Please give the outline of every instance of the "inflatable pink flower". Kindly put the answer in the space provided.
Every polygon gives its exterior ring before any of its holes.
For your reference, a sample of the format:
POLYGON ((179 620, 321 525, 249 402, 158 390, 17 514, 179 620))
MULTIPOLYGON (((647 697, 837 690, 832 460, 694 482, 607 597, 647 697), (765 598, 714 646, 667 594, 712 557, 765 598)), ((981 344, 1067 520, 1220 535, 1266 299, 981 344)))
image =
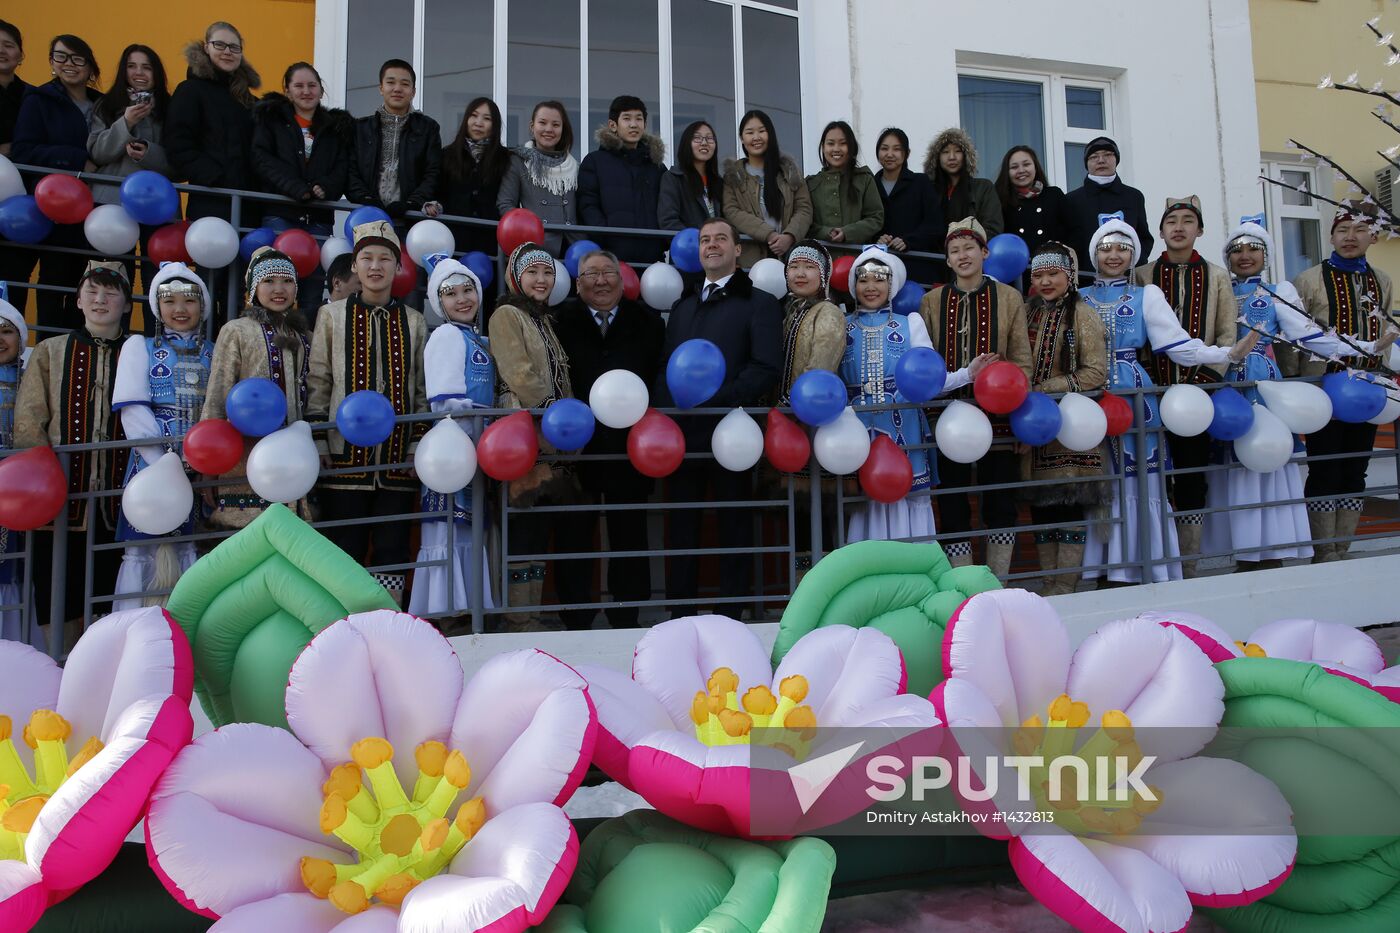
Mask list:
POLYGON ((575 866, 579 843, 561 807, 581 781, 592 753, 597 724, 583 679, 565 664, 539 651, 523 650, 494 657, 465 684, 461 664, 449 644, 430 624, 409 615, 381 610, 349 616, 319 632, 293 665, 285 698, 290 731, 256 724, 234 724, 200 737, 177 758, 154 793, 146 826, 149 861, 170 892, 189 909, 220 919, 214 930, 362 933, 366 931, 517 931, 539 922, 558 899, 575 866))
POLYGON ((1222 683, 1211 661, 1175 628, 1139 618, 1107 624, 1071 652, 1068 633, 1048 601, 1021 590, 980 593, 963 604, 948 625, 943 645, 946 678, 932 696, 948 727, 950 740, 976 763, 985 754, 1079 759, 1088 775, 1087 792, 1073 779, 1051 784, 1043 771, 1029 771, 1029 800, 1022 797, 1012 767, 982 775, 989 800, 967 805, 995 813, 987 834, 1009 839, 1012 866, 1027 889, 1059 916, 1085 931, 1177 931, 1189 922, 1194 905, 1225 906, 1247 904, 1274 891, 1289 876, 1297 849, 1289 806, 1273 783, 1234 761, 1194 756, 1214 737, 1224 712, 1222 683), (1149 755, 1145 793, 1125 778, 1119 758, 1134 770, 1149 755), (1039 813, 1050 822, 1037 822, 1027 815, 1039 813))
POLYGON ((193 728, 189 707, 194 676, 189 646, 178 625, 159 607, 114 613, 93 624, 77 643, 62 670, 48 656, 16 641, 0 641, 0 930, 18 933, 30 929, 48 906, 68 896, 107 868, 141 815, 157 779, 191 737, 193 728))
POLYGON ((663 813, 697 828, 737 836, 791 836, 854 816, 870 803, 862 762, 875 753, 889 754, 891 745, 876 747, 854 729, 878 729, 881 742, 897 744, 904 753, 932 754, 942 734, 932 705, 922 697, 904 694, 905 671, 900 651, 890 638, 876 629, 833 625, 816 629, 799 640, 774 671, 762 643, 747 625, 721 615, 675 619, 653 627, 636 645, 631 677, 605 668, 581 667, 598 711, 600 732, 594 760, 605 772, 663 813), (838 753, 838 776, 813 774, 808 785, 800 764, 838 753), (761 813, 751 813, 751 798, 762 799, 761 813))

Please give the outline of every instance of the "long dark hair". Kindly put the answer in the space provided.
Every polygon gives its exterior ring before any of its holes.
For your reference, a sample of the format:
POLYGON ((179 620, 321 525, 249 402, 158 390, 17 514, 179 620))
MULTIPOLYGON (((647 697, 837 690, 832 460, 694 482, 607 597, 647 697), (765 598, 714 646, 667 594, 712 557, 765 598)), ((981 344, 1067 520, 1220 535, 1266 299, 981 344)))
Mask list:
POLYGON ((460 181, 470 174, 473 164, 479 164, 483 182, 487 187, 499 184, 509 165, 509 152, 502 144, 502 118, 498 105, 489 96, 477 96, 467 105, 457 132, 451 143, 444 149, 442 161, 446 177, 452 181, 460 181), (466 143, 469 137, 468 120, 473 112, 483 105, 487 105, 492 123, 491 131, 478 163, 467 150, 466 143))
POLYGON ((109 127, 132 104, 129 96, 130 86, 127 75, 127 68, 131 55, 138 52, 146 55, 152 66, 152 119, 158 123, 163 122, 170 97, 166 72, 159 56, 151 47, 141 44, 131 44, 124 49, 121 55, 116 74, 110 87, 96 105, 96 116, 109 127))
MULTIPOLYGON (((86 58, 91 72, 88 84, 95 86, 100 78, 100 68, 91 46, 83 38, 70 34, 60 34, 52 38, 49 47, 49 57, 51 58, 58 44, 61 43, 69 49, 71 54, 76 54, 86 58)), ((57 76, 53 79, 57 81, 57 76)))
POLYGON ((739 121, 740 151, 746 159, 742 142, 742 134, 745 124, 753 119, 758 119, 765 129, 768 137, 768 145, 763 154, 764 160, 763 173, 764 177, 763 192, 765 206, 770 214, 781 223, 784 205, 783 195, 779 185, 779 179, 782 173, 782 155, 774 125, 769 115, 761 110, 755 109, 746 112, 739 121))
MULTIPOLYGON (((545 100, 536 104, 531 113, 530 124, 532 124, 540 109, 553 109, 561 114, 561 135, 557 152, 571 153, 574 142, 574 132, 567 107, 558 100, 545 100)), ((533 141, 533 132, 527 127, 527 133, 533 141)))
MULTIPOLYGON (((712 135, 716 135, 714 129, 707 121, 702 120, 693 122, 685 127, 680 136, 676 152, 677 164, 681 168, 686 192, 691 198, 699 200, 705 198, 705 185, 696 169, 692 146, 693 139, 702 127, 708 128, 712 135)), ((717 204, 722 203, 722 181, 718 167, 718 144, 705 166, 705 178, 708 183, 711 199, 717 204)))
POLYGON ((877 162, 879 150, 884 143, 887 137, 893 136, 900 145, 904 153, 904 160, 903 169, 908 169, 908 162, 910 154, 910 144, 907 134, 899 127, 888 127, 882 130, 877 140, 876 152, 877 162))
POLYGON ((1013 156, 1021 152, 1027 153, 1031 158, 1035 173, 1033 182, 1038 181, 1047 186, 1049 182, 1037 153, 1030 145, 1015 145, 1005 153, 995 183, 995 189, 1003 208, 1003 212, 1009 217, 1014 210, 1017 198, 1009 173, 1009 164, 1013 156))

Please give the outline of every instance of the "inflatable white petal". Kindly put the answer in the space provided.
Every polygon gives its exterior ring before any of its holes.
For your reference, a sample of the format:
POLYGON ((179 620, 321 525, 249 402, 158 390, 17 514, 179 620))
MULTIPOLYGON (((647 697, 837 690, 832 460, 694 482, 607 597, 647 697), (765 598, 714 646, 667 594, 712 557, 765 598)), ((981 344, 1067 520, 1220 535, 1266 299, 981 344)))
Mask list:
POLYGON ((1385 669, 1376 674, 1371 678, 1371 682, 1374 686, 1383 687, 1400 688, 1400 665, 1396 665, 1385 669))
POLYGON ((1259 645, 1268 656, 1302 661, 1331 662, 1366 676, 1378 673, 1385 667, 1384 656, 1378 644, 1369 636, 1355 627, 1344 624, 1303 619, 1285 619, 1265 624, 1253 632, 1248 640, 1259 645))
MULTIPOLYGON (((637 745, 637 749, 652 749, 699 769, 720 768, 749 768, 751 761, 751 746, 742 744, 711 746, 700 742, 693 729, 689 732, 674 731, 654 733, 642 739, 637 745)), ((684 780, 679 771, 672 771, 659 776, 661 780, 669 781, 684 780)), ((694 779, 703 784, 703 770, 694 774, 694 779)), ((641 775, 635 773, 631 775, 635 783, 641 775)))
POLYGON ((451 731, 448 747, 462 751, 472 770, 472 782, 461 797, 484 796, 489 818, 510 806, 536 802, 562 803, 571 795, 586 771, 596 737, 596 718, 587 695, 585 680, 573 669, 549 655, 531 648, 495 656, 479 669, 463 690, 451 731))
POLYGON ((254 724, 234 724, 201 736, 176 757, 154 793, 146 823, 148 855, 169 891, 186 906, 223 915, 238 907, 282 893, 306 892, 300 877, 300 860, 304 855, 345 863, 352 859, 336 838, 324 834, 319 825, 323 785, 328 773, 321 761, 286 730, 254 724))
POLYGON ((973 683, 993 702, 1003 726, 1016 727, 1033 715, 1045 716, 1048 703, 1064 691, 1070 664, 1070 646, 1066 629, 1048 600, 1022 590, 996 590, 974 595, 955 612, 944 633, 944 674, 973 683))
MULTIPOLYGON (((867 703, 854 711, 846 718, 829 724, 846 728, 877 727, 901 730, 899 734, 908 734, 909 729, 926 729, 938 725, 941 721, 934 707, 927 699, 909 694, 901 694, 893 696, 885 696, 867 703)), ((828 742, 833 750, 841 743, 849 744, 838 732, 828 742)), ((824 746, 813 747, 808 759, 820 757, 824 746)))
POLYGON ((1198 757, 1150 768, 1145 780, 1161 792, 1161 803, 1134 834, 1114 837, 1113 842, 1142 851, 1177 877, 1196 902, 1218 907, 1251 903, 1284 881, 1298 853, 1290 806, 1273 782, 1240 763, 1222 759, 1198 757))
MULTIPOLYGON (((298 894, 291 893, 278 895, 239 907, 221 918, 211 929, 211 933, 267 933, 272 930, 295 930, 299 933, 331 933, 342 928, 338 925, 348 917, 327 900, 319 899, 304 891, 298 894)), ((370 911, 366 914, 386 914, 393 924, 393 914, 386 911, 370 911)))
MULTIPOLYGON (((62 670, 51 658, 28 645, 12 640, 0 640, 0 714, 10 716, 13 724, 26 724, 34 709, 55 709, 60 693, 62 670)), ((27 766, 32 766, 27 743, 15 742, 15 746, 27 766)))
POLYGON ((647 736, 660 731, 672 731, 676 728, 668 713, 658 700, 626 675, 611 669, 581 664, 576 670, 588 681, 588 690, 597 714, 599 733, 593 758, 607 774, 624 785, 630 787, 627 771, 627 753, 647 736))
MULTIPOLYGON (((842 726, 852 724, 859 709, 876 700, 898 694, 904 687, 905 673, 900 650, 889 637, 875 628, 832 625, 815 629, 799 639, 782 661, 773 676, 771 688, 776 696, 783 678, 799 674, 807 679, 810 691, 803 703, 812 708, 820 726, 842 726)), ((741 683, 741 695, 746 686, 741 683)))
POLYGON ((349 760, 352 744, 367 737, 384 737, 393 745, 395 769, 404 785, 411 788, 419 773, 413 752, 421 742, 447 740, 463 688, 462 665, 448 642, 432 625, 407 613, 379 610, 355 614, 322 630, 306 647, 291 670, 286 696, 287 719, 294 734, 330 768, 349 760))
POLYGON ((759 639, 746 624, 721 615, 703 615, 670 620, 654 626, 639 641, 635 650, 632 673, 634 680, 655 696, 668 711, 676 728, 693 732, 690 710, 696 692, 705 690, 708 679, 717 668, 728 667, 739 677, 739 695, 751 687, 770 684, 772 672, 769 656, 759 639))
POLYGON ((1200 615, 1182 610, 1164 610, 1141 612, 1134 618, 1174 628, 1181 632, 1208 656, 1213 663, 1244 655, 1234 638, 1212 621, 1200 615))

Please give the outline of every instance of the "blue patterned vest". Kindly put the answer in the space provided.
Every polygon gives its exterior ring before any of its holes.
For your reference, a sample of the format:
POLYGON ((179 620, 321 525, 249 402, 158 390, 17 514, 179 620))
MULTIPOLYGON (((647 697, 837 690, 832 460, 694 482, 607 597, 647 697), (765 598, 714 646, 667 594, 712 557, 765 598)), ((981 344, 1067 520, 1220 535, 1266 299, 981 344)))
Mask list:
MULTIPOLYGON (((885 310, 863 311, 846 315, 846 348, 837 371, 846 385, 850 402, 853 406, 887 404, 906 401, 898 397, 894 374, 899 359, 913 347, 907 317, 885 310)), ((886 434, 907 453, 913 469, 912 493, 927 489, 936 481, 929 449, 908 449, 909 445, 926 444, 930 435, 927 419, 922 409, 896 409, 891 411, 858 412, 858 417, 869 428, 886 434)))
MULTIPOLYGON (((1139 363, 1139 350, 1149 344, 1143 307, 1146 288, 1121 279, 1113 281, 1098 281, 1080 291, 1080 295, 1099 315, 1105 329, 1109 370, 1108 387, 1112 389, 1150 386, 1155 385, 1146 369, 1139 363)), ((1144 461, 1150 473, 1161 470, 1164 450, 1158 433, 1149 433, 1146 438, 1146 453, 1140 457, 1137 450, 1137 439, 1132 432, 1108 440, 1115 471, 1125 475, 1135 475, 1139 461, 1144 461)), ((1157 396, 1144 395, 1148 428, 1161 427, 1157 396)), ((1129 396, 1128 402, 1135 405, 1135 400, 1129 396)))

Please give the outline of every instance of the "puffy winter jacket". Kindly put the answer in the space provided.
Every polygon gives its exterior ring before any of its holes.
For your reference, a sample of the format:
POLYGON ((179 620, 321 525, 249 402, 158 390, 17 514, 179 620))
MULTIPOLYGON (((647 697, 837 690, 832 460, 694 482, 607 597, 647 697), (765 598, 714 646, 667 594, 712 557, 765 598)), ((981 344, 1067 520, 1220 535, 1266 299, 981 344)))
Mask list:
MULTIPOLYGON (((75 102, 57 79, 30 89, 24 96, 16 123, 11 153, 12 161, 59 169, 82 171, 89 157, 87 148, 88 118, 75 102)), ((87 90, 88 99, 95 102, 102 95, 90 86, 87 90)))
MULTIPOLYGON (((230 75, 217 69, 199 41, 186 45, 187 77, 173 92, 165 121, 163 142, 177 176, 197 185, 251 190, 257 187, 252 165, 251 146, 253 131, 252 108, 256 100, 252 91, 260 86, 260 77, 246 60, 230 75)), ((187 218, 196 219, 205 216, 229 217, 229 201, 221 196, 189 196, 187 218)), ((247 203, 242 206, 240 224, 255 223, 262 209, 247 203)))
MULTIPOLYGON (((312 118, 310 129, 313 139, 310 155, 306 155, 303 134, 292 102, 282 94, 270 93, 254 109, 253 164, 262 189, 298 201, 313 200, 338 201, 345 193, 353 144, 353 119, 346 110, 318 107, 312 118), (317 184, 323 189, 324 198, 315 198, 312 189, 317 184)), ((265 209, 265 215, 280 216, 301 223, 330 223, 331 211, 309 211, 289 205, 273 204, 265 209)))
MULTIPOLYGON (((577 191, 580 222, 586 225, 653 229, 656 225, 661 180, 666 171, 664 163, 665 145, 660 137, 646 133, 634 148, 627 148, 618 134, 604 125, 594 133, 600 148, 586 155, 580 166, 577 191)), ((665 247, 664 240, 620 236, 606 237, 592 235, 595 240, 625 261, 634 262, 651 262, 660 259, 665 247)))

